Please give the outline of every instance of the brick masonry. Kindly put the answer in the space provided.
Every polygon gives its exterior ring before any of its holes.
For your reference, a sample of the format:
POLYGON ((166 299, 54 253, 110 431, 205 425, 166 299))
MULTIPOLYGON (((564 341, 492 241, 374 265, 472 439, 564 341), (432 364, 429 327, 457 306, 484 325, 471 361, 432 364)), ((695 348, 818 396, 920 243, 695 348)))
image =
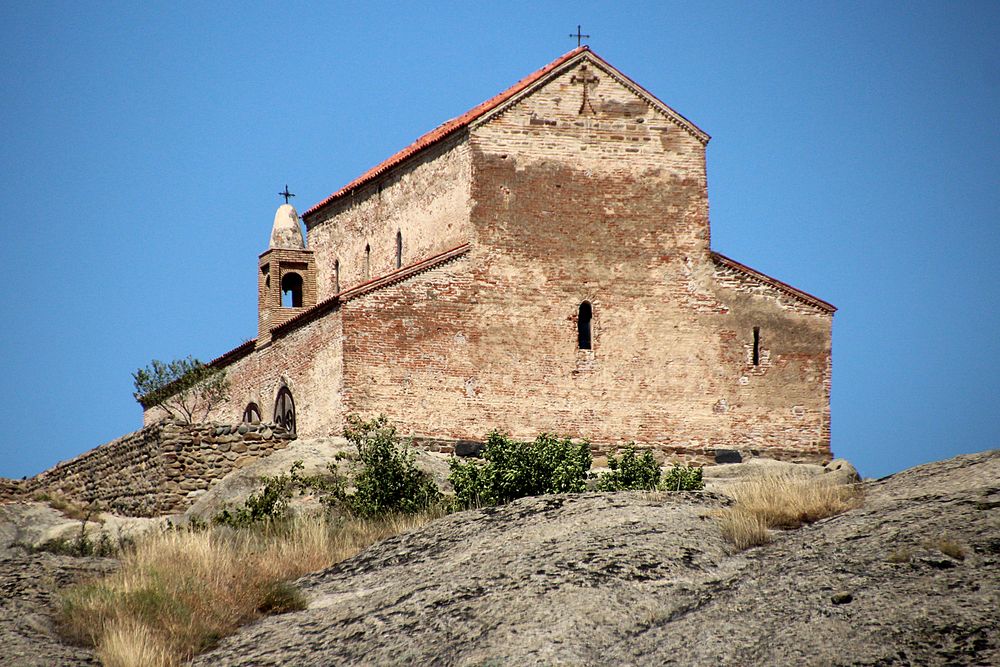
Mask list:
POLYGON ((705 156, 707 136, 590 52, 582 52, 549 71, 542 79, 443 140, 305 216, 309 249, 313 253, 316 309, 280 327, 225 361, 233 386, 232 397, 212 415, 222 421, 238 418, 249 401, 256 402, 268 420, 279 388, 287 386, 295 397, 299 435, 340 435, 345 414, 387 414, 406 433, 442 452, 458 440, 479 440, 494 427, 526 439, 544 431, 590 439, 599 455, 634 440, 669 457, 708 463, 718 448, 808 462, 829 459, 832 306, 711 252, 705 156), (401 234, 403 266, 467 243, 468 251, 398 281, 369 282, 397 270, 396 234, 401 234), (577 349, 577 315, 584 300, 593 308, 593 349, 577 349))

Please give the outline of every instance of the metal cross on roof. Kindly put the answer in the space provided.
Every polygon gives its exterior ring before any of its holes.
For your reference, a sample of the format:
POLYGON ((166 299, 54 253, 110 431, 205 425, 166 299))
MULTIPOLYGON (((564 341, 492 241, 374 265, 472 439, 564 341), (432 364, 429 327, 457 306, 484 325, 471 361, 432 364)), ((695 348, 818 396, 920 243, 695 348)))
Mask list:
POLYGON ((288 186, 286 183, 284 191, 277 193, 285 198, 285 203, 288 204, 290 198, 296 196, 295 194, 289 192, 288 186))
POLYGON ((581 34, 581 25, 577 25, 577 30, 575 34, 570 34, 569 37, 576 37, 578 41, 578 47, 581 46, 581 42, 582 38, 588 38, 592 37, 588 34, 581 34))

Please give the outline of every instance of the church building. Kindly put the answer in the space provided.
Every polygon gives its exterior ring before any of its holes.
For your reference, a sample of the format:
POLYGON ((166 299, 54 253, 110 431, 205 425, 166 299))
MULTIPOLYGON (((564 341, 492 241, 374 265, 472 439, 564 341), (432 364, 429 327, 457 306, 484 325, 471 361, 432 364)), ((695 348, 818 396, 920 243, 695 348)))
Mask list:
MULTIPOLYGON (((216 420, 275 421, 303 437, 341 435, 347 415, 386 415, 415 443, 441 452, 467 448, 494 428, 528 440, 543 432, 589 439, 596 453, 611 451, 631 441, 677 459, 707 464, 725 450, 816 463, 830 459, 831 304, 711 250, 705 158, 709 135, 583 45, 460 116, 449 120, 299 215, 289 203, 277 209, 267 249, 259 257, 257 276, 259 323, 257 336, 211 362, 228 373, 230 397, 210 414, 216 420)), ((163 416, 153 408, 144 414, 147 424, 163 416)))

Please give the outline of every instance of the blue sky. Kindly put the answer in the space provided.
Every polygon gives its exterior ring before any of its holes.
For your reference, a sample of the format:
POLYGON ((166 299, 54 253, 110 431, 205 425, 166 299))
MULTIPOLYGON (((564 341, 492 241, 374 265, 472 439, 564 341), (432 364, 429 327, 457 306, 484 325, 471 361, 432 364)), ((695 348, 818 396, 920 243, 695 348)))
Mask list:
POLYGON ((8 297, 0 302, 0 401, 6 415, 0 434, 0 475, 20 478, 140 427, 141 411, 131 396, 131 372, 154 358, 213 357, 256 335, 256 256, 265 248, 279 190, 288 182, 302 211, 432 127, 489 97, 577 45, 567 36, 580 23, 595 51, 713 136, 707 160, 714 249, 834 303, 833 449, 871 477, 920 463, 998 446, 1000 411, 994 404, 1000 372, 1000 284, 994 266, 1000 244, 1000 57, 1000 3, 927 3, 508 2, 500 3, 6 3, 0 9, 0 181, 6 194, 0 259, 8 297))

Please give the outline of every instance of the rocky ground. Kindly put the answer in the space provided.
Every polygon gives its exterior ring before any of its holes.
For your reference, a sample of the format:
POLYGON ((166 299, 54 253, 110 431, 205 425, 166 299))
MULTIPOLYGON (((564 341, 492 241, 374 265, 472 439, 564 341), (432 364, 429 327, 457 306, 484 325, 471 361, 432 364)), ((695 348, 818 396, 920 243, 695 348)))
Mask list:
MULTIPOLYGON (((523 499, 500 508, 459 513, 374 546, 338 566, 299 580, 310 607, 251 625, 196 661, 200 665, 440 664, 451 665, 907 665, 1000 665, 1000 450, 917 467, 882 480, 866 482, 864 507, 796 531, 780 533, 774 543, 736 554, 723 542, 713 515, 729 501, 719 493, 659 494, 588 494, 523 499)), ((57 643, 46 607, 56 586, 115 567, 113 561, 68 558, 0 548, 0 664, 89 664, 90 653, 57 643)), ((726 479, 743 474, 731 468, 713 472, 713 488, 724 490, 726 479)))
POLYGON ((52 609, 56 603, 56 592, 72 583, 110 573, 117 567, 117 560, 101 558, 80 558, 43 553, 29 554, 17 548, 0 552, 0 664, 15 667, 49 667, 55 665, 99 665, 91 650, 62 643, 54 625, 52 609))

